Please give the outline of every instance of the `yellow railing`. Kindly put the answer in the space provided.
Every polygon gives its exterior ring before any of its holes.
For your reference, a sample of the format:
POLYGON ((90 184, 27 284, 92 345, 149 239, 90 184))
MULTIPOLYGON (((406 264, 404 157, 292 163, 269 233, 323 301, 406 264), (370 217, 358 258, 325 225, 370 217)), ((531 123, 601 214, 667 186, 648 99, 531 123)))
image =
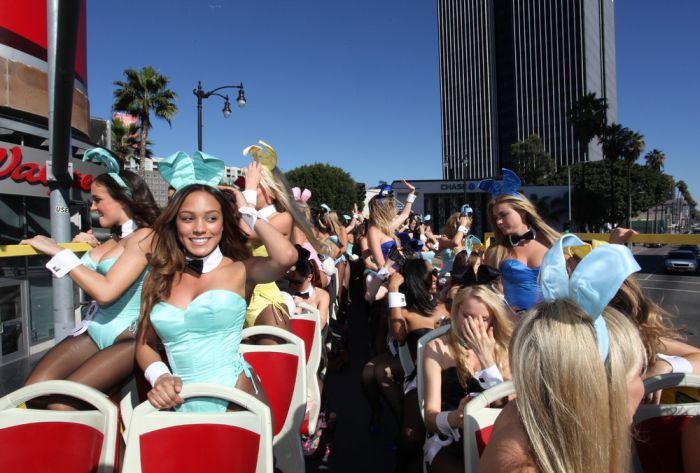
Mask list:
MULTIPOLYGON (((639 234, 630 238, 627 243, 656 243, 678 245, 684 244, 693 245, 700 245, 700 234, 639 234)), ((581 240, 588 241, 596 240, 603 241, 609 241, 610 233, 575 233, 581 240)), ((486 247, 490 246, 490 241, 495 235, 491 232, 487 232, 484 237, 486 247)))
MULTIPOLYGON (((42 254, 41 252, 36 250, 29 245, 0 245, 0 258, 7 257, 32 256, 42 254)), ((92 247, 85 243, 60 243, 59 246, 73 251, 77 253, 89 251, 92 247)))

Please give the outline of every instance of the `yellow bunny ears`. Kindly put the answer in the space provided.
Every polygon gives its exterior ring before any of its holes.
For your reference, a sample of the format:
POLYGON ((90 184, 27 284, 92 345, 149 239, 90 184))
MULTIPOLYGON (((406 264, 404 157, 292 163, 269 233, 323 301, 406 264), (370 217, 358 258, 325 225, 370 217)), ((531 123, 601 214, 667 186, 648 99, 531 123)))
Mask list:
POLYGON ((260 139, 259 143, 263 146, 253 145, 246 147, 243 151, 244 156, 252 155, 253 159, 262 166, 270 171, 272 171, 277 165, 278 160, 276 151, 269 145, 260 139))

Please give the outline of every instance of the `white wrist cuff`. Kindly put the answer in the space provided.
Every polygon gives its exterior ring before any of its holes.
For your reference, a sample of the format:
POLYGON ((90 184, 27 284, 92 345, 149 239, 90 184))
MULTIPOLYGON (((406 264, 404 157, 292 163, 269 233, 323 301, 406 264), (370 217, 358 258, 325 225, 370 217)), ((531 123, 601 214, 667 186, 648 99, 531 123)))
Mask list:
POLYGON ((148 366, 144 372, 144 376, 151 386, 154 387, 156 381, 161 375, 166 374, 171 374, 171 372, 165 363, 161 361, 157 361, 152 363, 148 366))
POLYGON ((686 359, 682 357, 678 356, 665 355, 660 353, 656 355, 658 358, 667 362, 672 366, 672 373, 693 373, 693 367, 691 363, 686 359))
POLYGON ((468 233, 469 229, 467 227, 463 226, 459 226, 457 231, 460 232, 462 232, 465 236, 468 233))
POLYGON ((416 198, 416 194, 414 193, 409 193, 406 199, 406 203, 412 203, 414 202, 416 198))
POLYGON ((390 275, 389 270, 383 267, 379 269, 376 274, 377 276, 380 280, 385 281, 390 275))
POLYGON ((247 189, 243 191, 242 192, 242 196, 243 195, 247 203, 253 206, 255 206, 257 202, 257 190, 253 189, 247 189))
POLYGON ((261 216, 260 216, 259 212, 252 207, 239 207, 239 212, 242 218, 247 225, 251 230, 254 230, 254 227, 258 219, 262 219, 267 221, 267 219, 261 216))
POLYGON ((50 270, 57 278, 63 277, 76 267, 82 265, 81 260, 71 251, 67 249, 64 249, 51 258, 46 265, 46 268, 50 270))
POLYGON ((436 418, 436 422, 439 432, 444 435, 450 437, 455 441, 459 441, 461 437, 458 429, 451 427, 448 420, 449 412, 443 411, 438 414, 436 418))
POLYGON ((391 308, 397 308, 406 307, 406 302, 404 294, 399 292, 388 292, 388 306, 391 310, 391 308))
POLYGON ((476 372, 475 371, 474 376, 480 384, 483 389, 488 389, 497 385, 504 382, 502 375, 499 369, 496 364, 495 364, 487 368, 476 372))

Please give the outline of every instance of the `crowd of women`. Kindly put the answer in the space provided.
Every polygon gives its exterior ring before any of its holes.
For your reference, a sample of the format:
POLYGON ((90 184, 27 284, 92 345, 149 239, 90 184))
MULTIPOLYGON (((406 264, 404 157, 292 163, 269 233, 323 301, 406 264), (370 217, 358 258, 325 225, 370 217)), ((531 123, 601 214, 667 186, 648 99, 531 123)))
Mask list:
MULTIPOLYGON (((503 180, 484 179, 478 186, 493 195, 486 212, 495 236, 488 247, 470 231, 474 211, 467 204, 449 218, 439 234, 434 234, 431 219, 411 212, 416 188, 404 181, 409 194, 399 213, 391 186, 384 186, 368 203, 368 219, 355 209, 351 216, 340 216, 326 203, 312 209, 308 202, 314 189, 290 189, 277 164, 275 150, 262 142, 243 151, 255 158, 235 186, 221 186, 224 162, 203 153, 177 153, 159 162, 159 171, 175 192, 161 211, 138 175, 121 169, 109 152, 98 148, 85 153, 85 159, 103 163, 110 170, 92 183, 92 211, 98 213, 100 226, 113 229, 111 238, 100 244, 88 233, 75 238, 94 247, 81 258, 42 235, 23 241, 52 257, 46 267, 58 277, 71 277, 94 301, 82 323, 43 357, 27 379, 27 384, 60 378, 81 382, 107 393, 132 375, 135 361, 152 387, 147 397, 156 408, 186 411, 224 411, 232 406, 209 399, 184 401, 178 396, 184 382, 215 382, 237 387, 266 402, 266 396, 255 373, 238 351, 245 326, 268 325, 290 330, 290 320, 302 301, 319 310, 323 327, 329 325, 330 285, 337 284, 341 311, 349 304, 351 280, 360 280, 372 326, 374 356, 364 367, 361 381, 372 412, 369 431, 381 428, 383 404, 388 405, 399 427, 396 471, 418 471, 425 460, 433 472, 464 471, 460 434, 464 406, 475 394, 512 379, 516 396, 500 401, 502 410, 480 464, 482 471, 533 471, 554 472, 625 471, 630 468, 631 418, 643 396, 642 377, 671 372, 699 372, 700 350, 683 342, 666 313, 643 292, 632 274, 640 268, 623 242, 630 232, 618 230, 611 237, 611 244, 593 248, 572 235, 557 233, 538 214, 531 202, 517 191, 521 181, 505 168, 503 180), (416 366, 418 339, 445 324, 450 327, 424 347, 423 366, 416 366), (425 380, 422 405, 415 387, 418 369, 425 380), (416 369, 408 373, 398 354, 405 350, 416 369), (167 365, 158 350, 165 347, 167 365)), ((73 399, 53 397, 34 404, 52 409, 80 409, 73 399)), ((688 468, 699 465, 698 452, 686 448, 688 468)), ((685 430, 691 442, 699 429, 695 420, 685 430)), ((253 343, 274 345, 276 338, 260 336, 253 343)))

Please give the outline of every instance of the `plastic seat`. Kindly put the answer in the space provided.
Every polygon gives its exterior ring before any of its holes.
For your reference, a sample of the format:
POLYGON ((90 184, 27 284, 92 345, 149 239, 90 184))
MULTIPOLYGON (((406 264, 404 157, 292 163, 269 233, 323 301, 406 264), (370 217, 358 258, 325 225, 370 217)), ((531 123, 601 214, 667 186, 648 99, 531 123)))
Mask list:
MULTIPOLYGON (((634 428, 636 432, 634 436, 635 451, 632 457, 632 471, 651 473, 656 472, 683 471, 681 445, 681 433, 687 422, 694 416, 700 415, 700 401, 680 404, 641 404, 634 415, 634 428)), ((655 376, 644 381, 645 394, 649 394, 660 389, 666 389, 676 387, 700 388, 700 374, 671 373, 663 375, 655 376)))
POLYGON ((501 412, 501 408, 490 408, 490 404, 515 393, 512 381, 506 381, 477 395, 465 405, 464 411, 463 448, 464 455, 465 473, 472 473, 477 471, 480 458, 489 440, 496 419, 501 412))
POLYGON ((400 362, 403 370, 406 376, 410 375, 415 369, 415 365, 412 359, 408 345, 406 343, 402 343, 398 345, 398 353, 400 362))
POLYGON ((88 386, 74 382, 53 380, 37 383, 19 389, 0 399, 0 472, 49 471, 53 473, 111 473, 118 470, 117 446, 118 438, 118 409, 106 395, 88 386), (97 410, 77 411, 55 411, 18 408, 19 405, 35 398, 54 394, 70 396, 92 405, 97 410))
POLYGON ((317 423, 321 407, 321 395, 317 372, 321 361, 322 346, 322 338, 320 326, 320 312, 316 309, 305 303, 298 304, 302 309, 302 313, 294 315, 291 319, 291 331, 303 341, 305 349, 306 365, 306 373, 307 387, 311 396, 311 404, 308 417, 302 424, 301 433, 305 435, 311 435, 316 431, 317 423))
POLYGON ((416 364, 418 368, 416 371, 416 378, 417 394, 420 411, 423 420, 425 420, 424 413, 424 382, 423 363, 425 346, 432 340, 441 336, 448 332, 450 328, 450 324, 446 324, 435 329, 421 337, 417 343, 417 351, 416 364))
POLYGON ((305 347, 302 340, 292 333, 275 327, 261 325, 243 329, 242 339, 262 335, 269 335, 284 340, 285 344, 273 345, 255 345, 241 342, 239 350, 258 376, 268 399, 274 420, 273 431, 273 451, 276 462, 275 467, 285 473, 303 472, 305 468, 300 432, 305 413, 307 388, 305 347))
POLYGON ((147 401, 136 407, 128 423, 128 433, 123 471, 131 473, 154 473, 180 471, 234 471, 238 473, 273 473, 272 448, 272 427, 270 408, 254 397, 238 389, 222 385, 202 383, 185 384, 180 394, 182 398, 209 397, 224 399, 242 407, 244 411, 205 413, 184 413, 158 410, 147 401))

